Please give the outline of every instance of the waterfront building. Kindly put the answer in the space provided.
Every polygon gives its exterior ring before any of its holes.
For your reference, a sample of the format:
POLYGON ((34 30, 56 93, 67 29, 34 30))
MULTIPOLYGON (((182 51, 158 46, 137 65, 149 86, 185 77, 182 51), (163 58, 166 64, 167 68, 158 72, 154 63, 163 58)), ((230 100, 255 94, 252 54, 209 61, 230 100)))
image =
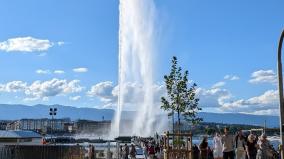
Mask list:
POLYGON ((42 135, 41 137, 41 135, 37 133, 32 131, 14 130, 0 130, 0 145, 16 145, 14 144, 21 145, 37 145, 41 144, 42 135))
POLYGON ((0 120, 0 130, 6 130, 8 124, 12 122, 11 120, 0 120))
POLYGON ((19 130, 30 130, 39 132, 44 133, 50 133, 51 131, 56 132, 62 132, 66 131, 65 128, 65 123, 69 123, 71 122, 70 118, 54 119, 43 118, 41 119, 23 119, 19 120, 19 130))
POLYGON ((20 130, 20 125, 19 121, 13 121, 9 123, 7 123, 6 130, 20 130))

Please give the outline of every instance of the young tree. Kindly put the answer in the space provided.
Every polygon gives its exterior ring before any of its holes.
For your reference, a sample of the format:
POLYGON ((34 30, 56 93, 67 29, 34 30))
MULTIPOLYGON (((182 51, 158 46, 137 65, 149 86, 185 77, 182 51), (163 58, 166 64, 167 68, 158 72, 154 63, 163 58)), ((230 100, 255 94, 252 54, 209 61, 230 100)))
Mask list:
MULTIPOLYGON (((197 116, 198 111, 202 110, 201 109, 198 105, 199 99, 195 97, 196 93, 196 87, 197 85, 195 83, 190 86, 189 85, 188 77, 188 73, 187 69, 183 74, 182 72, 182 68, 177 66, 177 59, 175 56, 172 58, 172 62, 171 71, 169 75, 165 75, 164 78, 166 86, 167 92, 167 96, 161 98, 162 105, 161 108, 166 111, 171 111, 173 112, 169 114, 173 116, 176 112, 178 116, 178 129, 180 133, 180 128, 181 122, 180 124, 181 115, 183 116, 185 120, 193 124, 196 124, 203 120, 197 116)), ((174 127, 173 130, 174 132, 174 127)))

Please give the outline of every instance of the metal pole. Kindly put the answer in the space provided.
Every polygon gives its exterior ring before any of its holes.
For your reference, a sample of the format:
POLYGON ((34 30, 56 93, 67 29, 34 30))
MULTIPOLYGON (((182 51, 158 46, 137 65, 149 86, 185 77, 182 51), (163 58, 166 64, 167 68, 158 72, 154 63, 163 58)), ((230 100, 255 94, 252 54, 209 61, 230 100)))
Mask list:
POLYGON ((278 48, 278 82, 279 96, 279 100, 280 118, 280 132, 281 144, 280 148, 281 156, 282 159, 284 158, 284 153, 283 149, 284 137, 283 130, 284 132, 284 107, 283 90, 283 83, 282 66, 282 60, 281 56, 283 40, 284 36, 284 30, 283 30, 280 37, 278 48))

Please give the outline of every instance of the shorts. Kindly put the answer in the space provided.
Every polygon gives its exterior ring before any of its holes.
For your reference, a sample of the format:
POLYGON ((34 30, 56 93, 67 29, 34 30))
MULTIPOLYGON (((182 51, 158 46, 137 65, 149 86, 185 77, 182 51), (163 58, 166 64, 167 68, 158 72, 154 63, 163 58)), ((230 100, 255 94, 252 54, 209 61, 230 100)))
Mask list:
POLYGON ((213 153, 214 158, 219 158, 223 157, 223 152, 222 151, 214 150, 213 153))

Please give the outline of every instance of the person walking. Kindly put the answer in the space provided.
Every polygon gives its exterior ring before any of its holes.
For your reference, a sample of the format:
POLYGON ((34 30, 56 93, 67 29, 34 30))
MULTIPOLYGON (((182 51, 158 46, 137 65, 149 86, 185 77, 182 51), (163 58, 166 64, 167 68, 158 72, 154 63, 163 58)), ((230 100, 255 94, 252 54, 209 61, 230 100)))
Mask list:
POLYGON ((136 159, 136 156, 137 152, 135 147, 132 143, 131 145, 130 154, 130 158, 132 159, 136 159))
POLYGON ((236 159, 245 159, 246 157, 246 153, 245 149, 246 151, 245 145, 246 145, 245 141, 245 137, 243 135, 242 130, 239 130, 238 133, 235 138, 236 155, 236 159))
POLYGON ((229 134, 229 128, 227 127, 225 128, 224 129, 224 133, 226 133, 222 136, 223 152, 223 158, 226 159, 234 159, 234 139, 233 135, 229 134))
POLYGON ((270 150, 270 144, 265 133, 263 133, 260 138, 257 144, 258 144, 259 149, 258 149, 256 158, 259 159, 272 159, 273 157, 273 155, 271 151, 270 150))
POLYGON ((198 147, 195 143, 192 148, 193 153, 192 154, 192 158, 195 159, 199 159, 200 152, 198 147))
POLYGON ((119 159, 124 159, 125 157, 124 156, 124 152, 123 147, 124 146, 120 145, 119 150, 119 154, 118 155, 119 159))
POLYGON ((152 143, 148 150, 149 157, 150 159, 154 159, 155 155, 155 148, 153 144, 152 143))
POLYGON ((148 146, 147 142, 144 142, 143 148, 143 152, 145 159, 148 159, 148 146))
POLYGON ((203 138, 203 139, 199 146, 200 154, 200 159, 207 159, 208 157, 208 140, 206 136, 204 137, 203 138))
POLYGON ((129 153, 129 148, 127 144, 126 143, 124 148, 125 154, 124 158, 125 157, 124 159, 128 159, 129 153))
POLYGON ((95 149, 93 145, 89 145, 88 155, 89 159, 95 159, 95 149))
POLYGON ((251 133, 248 137, 246 145, 246 150, 248 158, 249 159, 256 159, 257 149, 257 142, 255 136, 252 134, 251 133))
POLYGON ((220 133, 218 132, 217 131, 213 139, 213 153, 214 159, 222 159, 223 155, 222 149, 223 149, 222 143, 222 139, 220 133))

